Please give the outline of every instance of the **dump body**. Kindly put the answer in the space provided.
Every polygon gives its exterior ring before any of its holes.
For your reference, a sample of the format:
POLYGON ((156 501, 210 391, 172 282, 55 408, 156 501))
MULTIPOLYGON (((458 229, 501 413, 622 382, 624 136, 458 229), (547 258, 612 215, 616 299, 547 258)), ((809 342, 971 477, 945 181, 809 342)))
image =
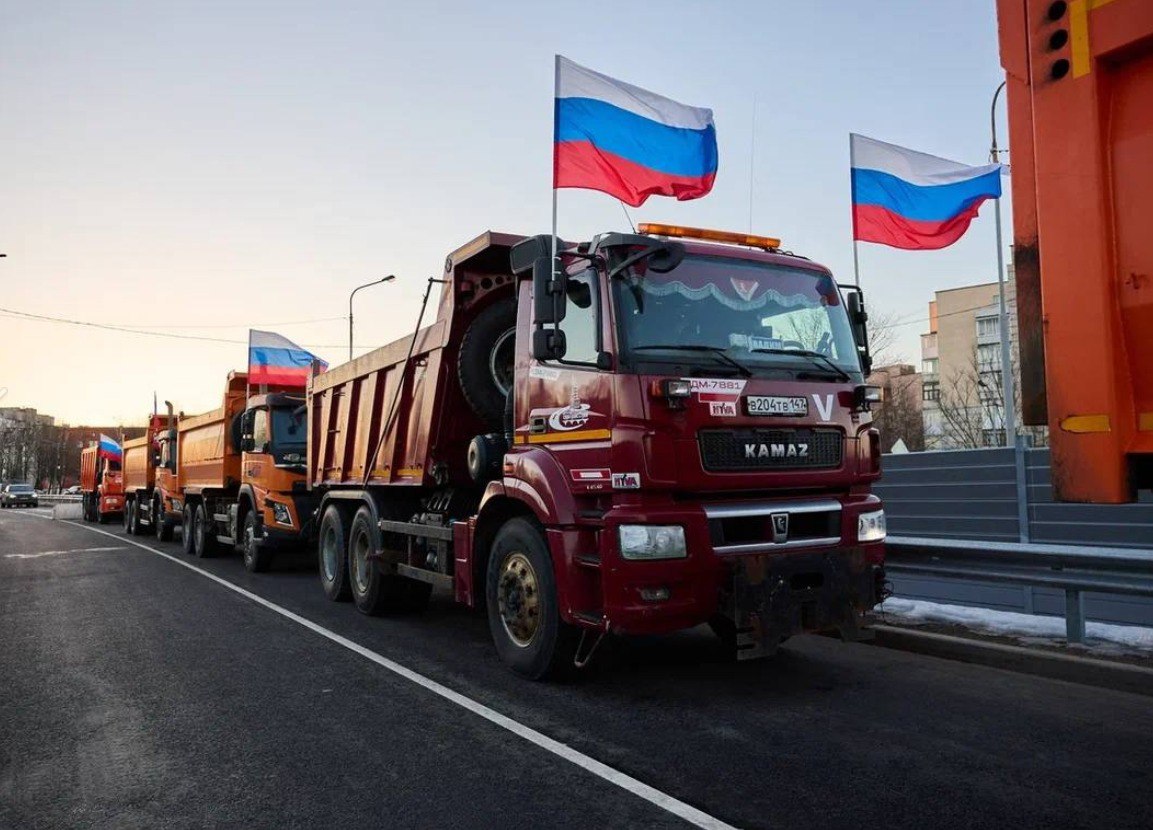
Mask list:
POLYGON ((488 232, 450 256, 446 277, 449 281, 442 295, 437 320, 418 332, 312 378, 309 396, 308 484, 313 487, 358 487, 367 485, 431 486, 434 482, 471 485, 465 462, 470 439, 487 428, 470 408, 458 384, 456 372, 460 343, 470 321, 493 303, 512 295, 513 278, 508 272, 507 250, 522 237, 488 232))
POLYGON ((229 374, 223 402, 217 409, 198 415, 180 417, 177 426, 178 461, 177 466, 177 484, 182 493, 199 493, 205 490, 230 490, 239 486, 241 478, 241 455, 239 447, 235 446, 232 431, 233 420, 245 409, 247 394, 247 377, 245 373, 234 372, 229 374))
MULTIPOLYGON (((680 271, 610 272, 609 263, 647 246, 668 244, 647 236, 608 234, 561 253, 569 287, 568 360, 539 356, 534 280, 512 274, 509 251, 522 237, 487 233, 448 256, 437 320, 410 336, 309 379, 308 484, 319 506, 321 581, 330 598, 340 598, 342 573, 352 574, 351 593, 365 613, 390 612, 413 599, 406 580, 444 585, 465 605, 487 604, 498 649, 510 620, 492 617, 496 597, 503 616, 523 608, 540 585, 523 558, 537 536, 549 556, 560 620, 595 635, 669 632, 720 618, 736 634, 742 658, 769 654, 792 632, 835 629, 853 640, 883 592, 883 511, 868 486, 879 476, 879 438, 871 425, 858 355, 864 316, 853 330, 843 297, 826 268, 799 257, 726 245, 684 243, 680 271), (474 361, 480 332, 508 308, 508 333, 497 331, 489 359, 505 418, 496 417, 463 373, 474 361), (817 328, 809 353, 794 352, 808 334, 773 334, 774 315, 817 328), (643 559, 633 548, 647 538, 678 553, 643 559), (679 347, 707 334, 726 346, 679 347), (498 356, 510 341, 507 390, 498 356), (755 369, 727 356, 735 348, 755 369), (683 330, 661 315, 682 315, 683 330), (665 395, 671 381, 679 385, 676 399, 665 395), (347 572, 339 552, 348 549, 347 572), (641 345, 638 332, 656 343, 641 345)), ((515 666, 519 647, 533 644, 532 638, 501 652, 515 666)))
POLYGON ((1153 4, 1145 0, 1075 0, 1066 4, 1042 0, 998 0, 1001 59, 1007 82, 1014 220, 1014 254, 1021 342, 1023 416, 1026 423, 1049 425, 1053 460, 1052 480, 1057 497, 1069 501, 1120 502, 1132 500, 1136 489, 1153 487, 1153 364, 1146 358, 1153 350, 1153 236, 1147 231, 1153 211, 1153 4))
POLYGON ((125 492, 151 491, 155 483, 156 468, 155 463, 155 430, 151 424, 145 435, 125 442, 123 446, 123 479, 125 492))

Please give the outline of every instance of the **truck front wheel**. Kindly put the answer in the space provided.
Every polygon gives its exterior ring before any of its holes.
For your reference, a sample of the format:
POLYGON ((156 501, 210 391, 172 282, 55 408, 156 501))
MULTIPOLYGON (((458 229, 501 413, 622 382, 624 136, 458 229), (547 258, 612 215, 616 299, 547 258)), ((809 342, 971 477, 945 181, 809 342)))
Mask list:
POLYGON ((559 677, 572 669, 578 641, 578 631, 561 620, 554 572, 546 541, 539 525, 527 519, 515 518, 503 526, 494 540, 488 563, 486 582, 486 603, 490 630, 500 659, 514 671, 533 680, 559 677))
POLYGON ((245 515, 242 533, 243 559, 246 570, 253 573, 265 572, 269 570, 272 559, 272 550, 260 542, 262 534, 255 510, 249 509, 245 515))
POLYGON ((363 613, 375 616, 418 610, 427 603, 431 590, 431 585, 386 572, 378 559, 372 555, 382 552, 382 541, 369 508, 361 507, 354 516, 349 536, 348 553, 348 570, 352 597, 358 609, 363 613))
POLYGON ((155 496, 152 502, 151 519, 154 532, 158 541, 163 542, 171 541, 173 537, 175 524, 174 521, 165 517, 163 509, 163 501, 159 496, 155 496))

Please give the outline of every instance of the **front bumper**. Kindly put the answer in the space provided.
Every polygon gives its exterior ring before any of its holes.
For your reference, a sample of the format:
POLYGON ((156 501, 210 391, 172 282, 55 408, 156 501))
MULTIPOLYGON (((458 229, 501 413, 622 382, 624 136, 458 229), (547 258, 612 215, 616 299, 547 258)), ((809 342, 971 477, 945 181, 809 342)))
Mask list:
POLYGON ((622 634, 667 633, 722 618, 735 627, 748 656, 770 653, 783 638, 802 631, 838 631, 848 638, 857 638, 866 613, 882 598, 884 542, 857 543, 857 526, 860 513, 881 509, 880 500, 873 495, 853 495, 821 500, 829 513, 823 518, 813 515, 813 500, 767 499, 716 504, 621 504, 606 513, 601 530, 550 530, 552 551, 566 563, 566 619, 580 623, 598 615, 604 628, 622 634), (637 561, 624 559, 619 552, 619 528, 622 524, 681 525, 685 531, 687 557, 676 559, 637 561), (773 542, 771 515, 789 513, 801 539, 781 535, 773 542), (717 516, 735 516, 729 539, 725 540, 717 516), (757 531, 757 516, 765 519, 764 531, 757 531))

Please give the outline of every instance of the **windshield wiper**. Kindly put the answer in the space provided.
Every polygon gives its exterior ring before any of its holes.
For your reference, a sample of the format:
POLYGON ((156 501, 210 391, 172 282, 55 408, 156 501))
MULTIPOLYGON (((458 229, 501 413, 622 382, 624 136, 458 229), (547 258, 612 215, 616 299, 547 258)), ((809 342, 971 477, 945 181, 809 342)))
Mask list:
POLYGON ((809 358, 811 360, 820 362, 844 381, 851 381, 851 376, 827 356, 819 352, 808 350, 801 350, 777 348, 756 348, 748 350, 753 353, 758 353, 788 355, 795 355, 809 358))
POLYGON ((651 344, 634 347, 632 351, 655 350, 673 350, 703 352, 712 354, 734 368, 745 377, 752 377, 752 371, 729 354, 726 349, 720 347, 696 344, 676 344, 672 345, 651 344))

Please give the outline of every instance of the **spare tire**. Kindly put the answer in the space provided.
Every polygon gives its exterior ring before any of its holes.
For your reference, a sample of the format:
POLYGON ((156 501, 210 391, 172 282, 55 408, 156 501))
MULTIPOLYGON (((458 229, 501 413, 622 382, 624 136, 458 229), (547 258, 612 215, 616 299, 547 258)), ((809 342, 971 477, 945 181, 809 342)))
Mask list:
POLYGON ((493 304, 480 313, 467 329, 461 343, 458 359, 458 375, 462 391, 468 403, 491 433, 502 430, 506 398, 511 388, 514 372, 516 316, 516 300, 511 297, 493 304))

